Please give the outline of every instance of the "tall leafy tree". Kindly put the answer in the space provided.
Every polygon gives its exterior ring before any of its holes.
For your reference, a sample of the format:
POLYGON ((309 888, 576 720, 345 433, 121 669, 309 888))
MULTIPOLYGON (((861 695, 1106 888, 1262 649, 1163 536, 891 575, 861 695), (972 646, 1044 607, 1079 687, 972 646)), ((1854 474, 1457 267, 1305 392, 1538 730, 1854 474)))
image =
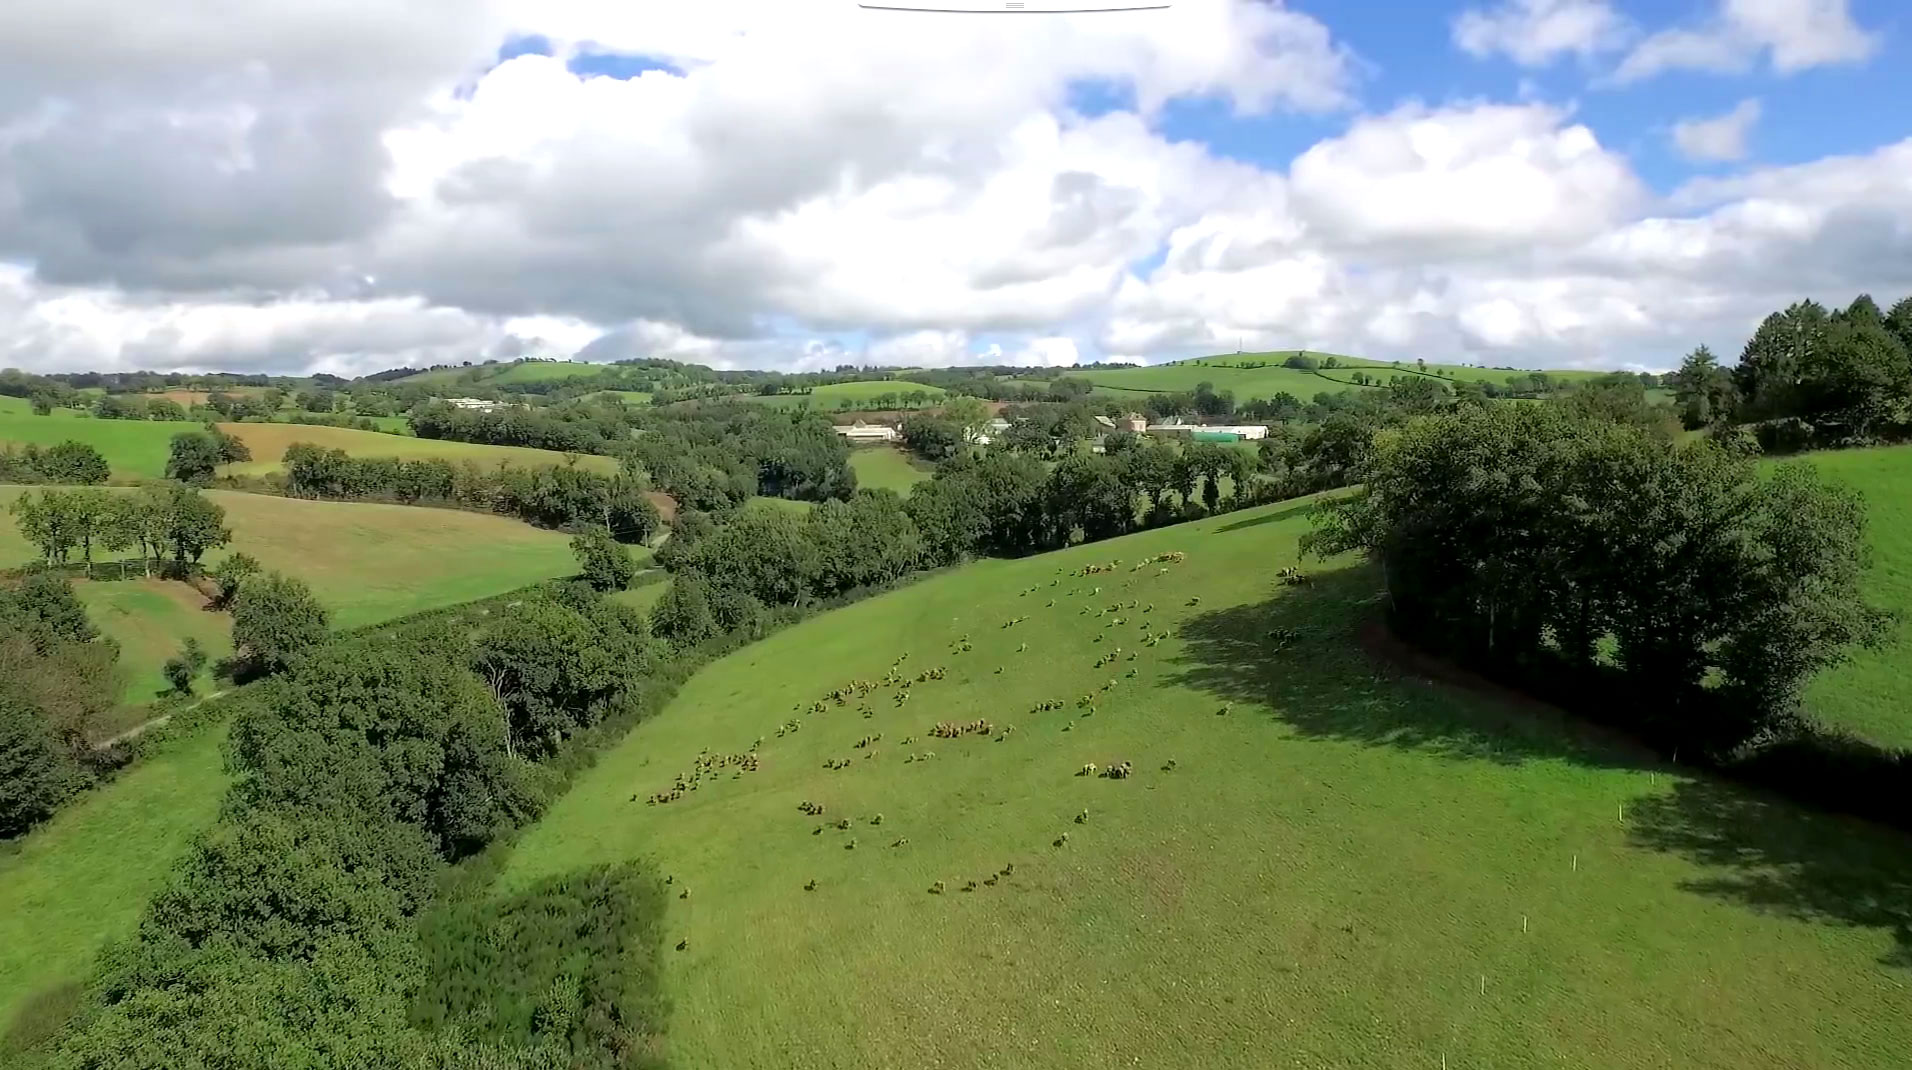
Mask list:
POLYGON ((234 647, 252 675, 266 675, 285 671, 303 654, 326 641, 330 615, 306 585, 295 578, 275 572, 252 576, 243 582, 232 604, 232 636, 234 647))

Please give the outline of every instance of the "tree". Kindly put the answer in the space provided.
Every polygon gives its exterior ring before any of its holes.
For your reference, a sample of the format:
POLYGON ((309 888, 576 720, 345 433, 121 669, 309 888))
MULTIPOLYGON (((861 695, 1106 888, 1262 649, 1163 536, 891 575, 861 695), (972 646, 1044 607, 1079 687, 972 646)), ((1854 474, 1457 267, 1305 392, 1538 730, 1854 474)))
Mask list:
POLYGON ((172 549, 175 568, 183 572, 200 561, 206 551, 225 545, 230 540, 231 532, 224 526, 225 510, 192 487, 179 482, 168 482, 148 486, 142 490, 143 508, 150 511, 151 532, 158 535, 158 545, 172 549))
POLYGON ((956 426, 961 431, 963 442, 971 441, 986 429, 991 419, 987 405, 980 399, 964 395, 957 395, 947 399, 941 409, 941 420, 956 426))
POLYGON ((211 483, 218 465, 223 462, 224 452, 219 442, 213 436, 202 431, 190 431, 176 434, 171 438, 170 453, 165 472, 168 479, 196 486, 205 486, 211 483))
POLYGON ((574 536, 569 545, 577 561, 581 578, 594 589, 603 592, 626 590, 637 571, 628 551, 612 537, 608 529, 600 527, 592 527, 574 536))
POLYGON ((30 399, 31 410, 34 415, 46 416, 51 414, 55 405, 53 397, 45 393, 34 393, 30 399))
POLYGON ((64 484, 91 485, 105 483, 110 474, 106 460, 95 447, 75 441, 65 441, 41 452, 35 465, 46 482, 64 484))
POLYGON ((39 549, 43 562, 64 564, 80 539, 70 492, 47 489, 36 494, 24 493, 11 504, 9 510, 22 537, 39 549))
POLYGON ((81 784, 82 776, 72 758, 55 741, 38 711, 0 690, 0 838, 17 836, 48 816, 81 784))
POLYGON ((1676 398, 1679 404, 1682 423, 1687 429, 1700 429, 1732 418, 1737 393, 1731 374, 1721 367, 1708 347, 1701 345, 1687 355, 1674 375, 1676 398))
POLYGON ((162 671, 175 692, 184 695, 192 694, 194 680, 203 669, 209 657, 196 638, 187 636, 179 653, 165 662, 162 671))
POLYGON ((710 588, 707 578, 693 569, 687 569, 674 576, 668 589, 653 607, 651 621, 655 633, 683 646, 693 646, 714 636, 719 632, 710 603, 710 588))
POLYGON ((217 605, 223 608, 229 606, 237 596, 246 580, 262 572, 262 565, 251 555, 244 552, 236 552, 229 555, 209 572, 210 576, 220 585, 217 605))
POLYGON ((234 647, 251 676, 280 673, 295 663, 302 654, 326 641, 329 614, 303 582, 276 572, 250 577, 242 585, 232 605, 232 635, 234 647))
POLYGON ((177 402, 170 399, 161 397, 150 400, 148 404, 149 418, 156 421, 182 421, 187 419, 188 414, 185 408, 177 402))

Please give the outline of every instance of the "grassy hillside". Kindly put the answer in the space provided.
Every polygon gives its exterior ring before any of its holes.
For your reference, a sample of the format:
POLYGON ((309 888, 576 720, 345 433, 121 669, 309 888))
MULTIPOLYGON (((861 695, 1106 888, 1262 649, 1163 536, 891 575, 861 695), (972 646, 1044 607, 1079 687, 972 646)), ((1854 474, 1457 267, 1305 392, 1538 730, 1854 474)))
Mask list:
POLYGON ((920 391, 932 399, 942 398, 946 392, 938 387, 898 380, 872 380, 820 385, 807 394, 741 395, 743 400, 787 408, 805 405, 818 410, 873 408, 877 406, 877 399, 885 395, 901 395, 920 391))
POLYGON ((57 409, 49 416, 34 416, 24 406, 0 408, 0 443, 48 446, 71 440, 91 445, 103 455, 116 479, 158 478, 163 475, 172 437, 180 432, 200 430, 203 425, 188 421, 143 421, 95 419, 72 410, 57 409))
POLYGON ((149 899, 197 833, 211 823, 227 785, 221 754, 224 726, 212 726, 176 743, 79 800, 38 829, 0 853, 0 1043, 22 1009, 37 997, 56 1002, 55 989, 82 982, 102 942, 130 933, 149 899))
POLYGON ((1901 613, 1896 639, 1880 650, 1858 653, 1852 663, 1827 672, 1814 681, 1806 693, 1806 705, 1820 719, 1889 745, 1912 748, 1912 709, 1906 698, 1912 691, 1912 447, 1899 447, 1814 453, 1808 459, 1821 471, 1858 489, 1866 497, 1873 562, 1868 579, 1868 596, 1874 604, 1901 613))
MULTIPOLYGON (((120 644, 119 664, 125 678, 120 715, 111 725, 103 725, 101 736, 108 736, 147 718, 143 706, 171 689, 160 670, 166 661, 176 654, 188 636, 198 640, 213 660, 231 653, 229 614, 209 611, 205 597, 188 584, 153 578, 106 582, 78 581, 74 587, 95 626, 120 644)), ((210 666, 200 682, 211 687, 210 666)))
POLYGON ((917 483, 930 477, 931 471, 919 466, 903 451, 885 446, 855 448, 850 455, 851 468, 857 473, 859 487, 872 489, 885 488, 906 496, 917 483))
POLYGON ((585 396, 586 399, 615 397, 623 400, 627 406, 641 406, 650 404, 653 396, 650 392, 621 390, 601 390, 585 396))
MULTIPOLYGON (((613 458, 593 455, 570 455, 548 450, 429 439, 316 425, 246 423, 219 425, 247 443, 254 461, 228 467, 235 474, 258 474, 279 469, 284 451, 290 445, 301 442, 343 450, 359 457, 442 458, 458 462, 473 461, 483 465, 504 464, 533 467, 559 466, 571 463, 571 456, 576 456, 579 466, 606 473, 615 473, 619 466, 613 458)), ((162 448, 160 463, 163 469, 165 454, 162 448)))
POLYGON ((1294 562, 1306 506, 1290 503, 1021 561, 986 561, 806 622, 715 663, 578 781, 521 840, 497 894, 600 862, 647 856, 674 877, 665 972, 674 1060, 685 1067, 1000 1067, 1535 1066, 1899 1066, 1912 1034, 1906 1003, 1912 863, 1905 839, 1853 821, 1813 815, 1651 763, 1536 710, 1402 676, 1361 648, 1379 583, 1367 567, 1307 562, 1311 585, 1279 587, 1273 571, 1294 562), (756 747, 760 772, 709 774, 678 802, 644 804, 708 752, 738 754, 756 747), (830 690, 883 677, 893 665, 909 675, 944 666, 947 676, 834 704, 830 690), (929 738, 932 725, 980 718, 1006 737, 929 738), (1076 775, 1085 763, 1133 762, 1128 780, 1076 775), (1130 561, 1186 550, 1187 564, 1130 571, 1130 561), (1073 572, 1114 558, 1125 563, 1092 579, 1073 572))
MULTIPOLYGON (((1361 386, 1352 381, 1352 372, 1361 371, 1385 381, 1395 375, 1423 374, 1411 360, 1397 364, 1311 350, 1306 354, 1318 360, 1333 356, 1340 366, 1313 372, 1282 366, 1282 362, 1302 351, 1290 350, 1205 357, 1171 364, 1132 368, 1070 370, 1066 375, 1095 383, 1099 393, 1115 396, 1132 395, 1138 402, 1152 392, 1193 392, 1200 382, 1211 382, 1216 390, 1232 390, 1238 400, 1265 399, 1284 391, 1306 402, 1321 391, 1336 392, 1361 386), (1263 364, 1267 367, 1243 368, 1243 364, 1263 364)), ((1504 385, 1509 376, 1527 373, 1511 369, 1479 368, 1461 365, 1427 364, 1426 373, 1449 379, 1488 381, 1504 385)), ((1607 371, 1549 370, 1545 373, 1558 380, 1584 380, 1606 375, 1607 371)))
MULTIPOLYGON (((482 464, 506 463, 524 466, 552 466, 570 463, 567 454, 546 450, 422 439, 400 434, 291 423, 223 423, 218 426, 246 442, 255 460, 227 468, 233 474, 259 474, 278 469, 285 447, 298 441, 347 450, 350 455, 411 458, 442 457, 456 461, 472 460, 482 464)), ((0 407, 0 443, 52 445, 73 439, 96 447, 106 459, 116 479, 162 478, 174 434, 202 429, 203 424, 187 421, 136 421, 96 419, 65 409, 48 416, 34 416, 23 407, 0 407)), ((577 462, 596 471, 615 472, 618 464, 608 457, 584 456, 577 462)))
POLYGON ((609 365, 583 362, 556 361, 481 365, 474 368, 449 368, 424 371, 396 381, 411 384, 452 385, 471 381, 465 377, 474 370, 479 373, 475 381, 484 385, 505 387, 514 384, 551 381, 601 373, 608 369, 609 365))

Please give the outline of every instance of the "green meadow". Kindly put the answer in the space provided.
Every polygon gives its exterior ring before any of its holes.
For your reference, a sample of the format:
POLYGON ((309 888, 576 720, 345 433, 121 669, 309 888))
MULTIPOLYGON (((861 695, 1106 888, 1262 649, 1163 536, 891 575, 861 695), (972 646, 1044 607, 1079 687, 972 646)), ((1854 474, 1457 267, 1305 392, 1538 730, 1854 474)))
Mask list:
POLYGON ((1307 503, 1287 503, 1023 560, 979 562, 793 626, 708 666, 664 710, 603 756, 518 842, 495 895, 602 862, 648 858, 672 880, 664 966, 673 1062, 694 1067, 1201 1067, 1340 1066, 1897 1067, 1912 1048, 1912 898, 1905 839, 1862 823, 1808 812, 1658 763, 1542 708, 1424 680, 1367 640, 1380 583, 1366 565, 1297 559, 1307 503), (698 757, 756 749, 759 771, 694 774, 698 757), (981 720, 988 731, 935 739, 933 728, 981 720), (682 776, 693 785, 674 802, 646 804, 682 776), (1294 563, 1312 582, 1283 587, 1274 572, 1294 563), (1186 564, 1135 563, 1178 550, 1186 564))
POLYGON ((1857 489, 1865 496, 1869 517, 1868 533, 1873 559, 1866 583, 1872 604, 1901 614, 1894 639, 1878 650, 1858 652, 1850 663, 1825 672, 1809 686, 1805 698, 1807 707, 1818 719, 1890 746, 1912 747, 1912 620, 1912 446, 1811 453, 1807 459, 1824 474, 1857 489))
POLYGON ((401 383, 455 386, 465 381, 491 386, 500 386, 567 379, 601 373, 609 369, 609 365, 584 362, 560 361, 535 361, 426 370, 396 381, 401 383), (466 378, 471 372, 477 372, 475 378, 466 378))
POLYGON ((851 466, 857 475, 859 488, 888 489, 906 496, 915 485, 931 476, 931 470, 919 465, 902 450, 886 446, 853 448, 850 457, 851 466))
POLYGON ((31 1002, 56 1005, 73 1000, 101 944, 131 932, 151 895, 158 890, 195 835, 211 823, 228 784, 221 755, 225 727, 214 724, 172 743, 109 783, 80 797, 41 827, 0 850, 0 1037, 31 1002))

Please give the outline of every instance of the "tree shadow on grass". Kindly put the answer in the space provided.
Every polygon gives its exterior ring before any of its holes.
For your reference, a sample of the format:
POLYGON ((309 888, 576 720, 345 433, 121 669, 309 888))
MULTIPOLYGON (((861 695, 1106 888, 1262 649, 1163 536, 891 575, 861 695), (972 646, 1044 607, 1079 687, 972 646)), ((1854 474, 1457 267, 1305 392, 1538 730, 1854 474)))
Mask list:
POLYGON ((1637 846, 1682 855, 1719 873, 1682 883, 1688 891, 1744 905, 1758 911, 1829 925, 1876 929, 1892 936, 1895 947, 1880 960, 1887 965, 1912 970, 1912 838, 1859 819, 1811 811, 1774 797, 1700 777, 1679 781, 1671 793, 1645 796, 1627 804, 1628 839, 1637 846))
POLYGON ((1290 505, 1258 516, 1224 525, 1216 529, 1216 533, 1226 533, 1284 521, 1299 515, 1303 515, 1316 508, 1317 502, 1311 500, 1290 505))
POLYGON ((1644 750, 1543 704, 1455 672, 1444 687, 1393 655, 1398 645, 1378 640, 1381 584, 1375 567, 1357 564, 1310 573, 1310 582, 1293 588, 1271 584, 1266 599, 1195 616, 1179 628, 1185 645, 1170 681, 1207 692, 1227 702, 1263 703, 1301 736, 1425 751, 1452 758, 1515 764, 1534 758, 1561 758, 1604 767, 1658 768, 1644 750))

